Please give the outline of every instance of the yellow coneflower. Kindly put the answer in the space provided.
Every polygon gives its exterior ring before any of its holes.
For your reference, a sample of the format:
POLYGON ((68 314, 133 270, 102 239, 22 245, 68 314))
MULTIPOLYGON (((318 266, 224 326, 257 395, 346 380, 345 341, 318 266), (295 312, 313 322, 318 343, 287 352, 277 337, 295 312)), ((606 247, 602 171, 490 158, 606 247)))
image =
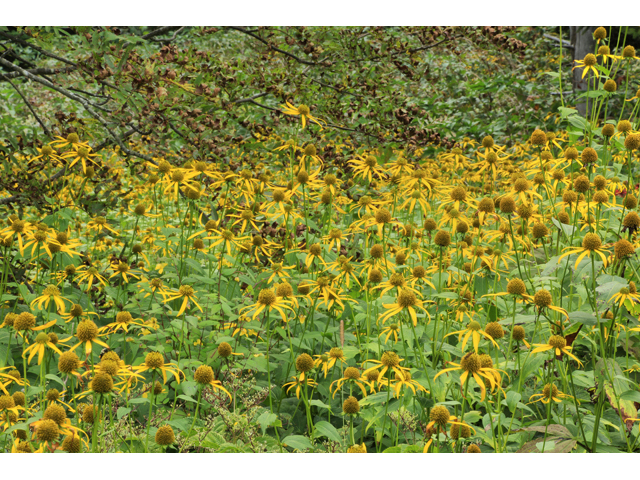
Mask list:
POLYGON ((303 128, 305 128, 308 120, 315 123, 322 129, 322 123, 326 123, 326 122, 315 117, 310 114, 310 109, 307 105, 301 104, 297 107, 293 106, 292 104, 287 101, 285 106, 281 104, 282 112, 287 115, 300 116, 301 118, 303 128))
POLYGON ((177 299, 183 298, 181 306, 177 314, 178 317, 184 313, 188 306, 190 301, 202 312, 204 312, 202 308, 198 303, 195 298, 195 291, 192 286, 188 285, 181 285, 178 291, 170 293, 164 298, 163 303, 167 303, 177 299))

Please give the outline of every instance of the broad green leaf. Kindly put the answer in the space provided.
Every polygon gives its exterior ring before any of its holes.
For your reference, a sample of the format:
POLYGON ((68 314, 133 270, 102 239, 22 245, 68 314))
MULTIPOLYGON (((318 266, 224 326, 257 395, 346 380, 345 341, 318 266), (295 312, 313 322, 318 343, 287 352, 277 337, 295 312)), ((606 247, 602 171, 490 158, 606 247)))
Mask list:
POLYGON ((314 424, 314 437, 325 436, 331 440, 336 442, 341 443, 341 439, 339 434, 335 426, 326 421, 322 421, 314 424))

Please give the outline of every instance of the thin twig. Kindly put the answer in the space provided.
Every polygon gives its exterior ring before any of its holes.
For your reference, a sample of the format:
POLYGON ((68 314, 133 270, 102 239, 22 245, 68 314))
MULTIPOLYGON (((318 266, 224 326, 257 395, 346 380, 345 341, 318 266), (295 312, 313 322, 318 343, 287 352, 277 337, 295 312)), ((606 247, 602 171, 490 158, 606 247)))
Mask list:
POLYGON ((5 78, 16 91, 20 96, 32 114, 43 129, 46 135, 50 138, 52 138, 51 132, 48 128, 36 113, 28 99, 24 96, 20 89, 10 79, 6 77, 6 75, 0 73, 0 77, 5 78))
POLYGON ((270 50, 276 51, 290 57, 300 63, 307 65, 318 65, 321 63, 307 61, 298 57, 297 56, 286 51, 278 48, 272 45, 267 41, 247 30, 240 27, 229 26, 227 28, 241 32, 252 37, 266 45, 270 50))

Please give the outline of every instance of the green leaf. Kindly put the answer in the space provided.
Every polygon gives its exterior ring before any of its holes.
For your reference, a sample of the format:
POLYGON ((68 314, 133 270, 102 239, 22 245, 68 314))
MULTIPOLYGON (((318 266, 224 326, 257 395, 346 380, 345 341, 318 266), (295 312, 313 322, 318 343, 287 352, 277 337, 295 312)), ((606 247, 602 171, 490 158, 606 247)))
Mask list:
POLYGON ((62 386, 63 386, 64 388, 65 384, 61 378, 54 374, 48 374, 47 373, 46 378, 53 380, 54 380, 62 386))
POLYGON ((506 399, 507 405, 509 409, 512 413, 514 413, 519 401, 521 400, 522 396, 519 392, 512 391, 508 391, 510 392, 507 392, 506 399))
POLYGON ((309 401, 309 405, 312 406, 317 406, 317 407, 326 409, 331 410, 331 406, 324 403, 320 400, 316 399, 313 400, 309 401))
POLYGON ((634 390, 630 390, 625 392, 619 397, 623 400, 627 400, 632 401, 638 403, 640 403, 640 392, 634 390))
POLYGON ((178 395, 178 398, 182 399, 188 402, 196 403, 198 402, 194 399, 186 395, 178 395))
POLYGON ((194 381, 185 381, 181 383, 182 389, 182 390, 184 394, 191 397, 195 395, 197 392, 197 383, 194 381))
POLYGON ((276 414, 272 413, 268 411, 266 411, 257 418, 257 423, 258 422, 262 430, 262 434, 265 435, 267 428, 271 426, 281 426, 281 423, 276 414))
POLYGON ((638 412, 632 399, 622 399, 623 393, 628 393, 626 383, 621 379, 625 379, 621 368, 614 359, 600 359, 596 365, 596 374, 599 381, 604 381, 604 388, 607 399, 615 411, 619 413, 629 432, 633 426, 633 419, 637 418, 638 412), (613 376, 613 382, 609 382, 607 372, 613 376))
POLYGON ((589 123, 585 118, 578 115, 572 115, 567 118, 568 122, 572 125, 584 131, 584 130, 588 130, 590 128, 590 124, 589 123))
MULTIPOLYGON (((580 311, 568 312, 570 321, 579 322, 589 326, 595 325, 597 324, 597 320, 595 316, 592 312, 580 311)), ((566 335, 571 332, 565 332, 565 336, 566 335)))
POLYGON ((131 411, 131 409, 129 408, 123 407, 119 407, 117 410, 117 416, 118 420, 122 419, 125 415, 128 415, 131 411))
POLYGON ((335 426, 326 421, 322 421, 314 424, 314 437, 325 436, 334 442, 341 443, 341 439, 339 434, 335 426))
POLYGON ((304 436, 298 435, 291 435, 282 440, 282 445, 290 447, 296 450, 304 450, 313 449, 313 446, 308 438, 304 436))

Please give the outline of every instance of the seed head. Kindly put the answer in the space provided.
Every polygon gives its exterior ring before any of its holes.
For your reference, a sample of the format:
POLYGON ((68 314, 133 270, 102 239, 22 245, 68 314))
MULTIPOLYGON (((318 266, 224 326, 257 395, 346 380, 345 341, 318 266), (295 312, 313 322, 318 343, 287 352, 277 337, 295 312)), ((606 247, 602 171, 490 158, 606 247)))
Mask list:
POLYGON ((565 150, 564 155, 567 160, 574 160, 578 158, 579 154, 578 150, 574 147, 570 147, 565 150))
POLYGON ((382 365, 388 368, 398 367, 400 360, 398 356, 395 352, 391 351, 387 351, 382 354, 381 361, 382 365))
POLYGON ((93 391, 97 393, 103 394, 111 392, 113 388, 113 381, 112 377, 108 373, 102 372, 98 372, 94 377, 91 382, 90 386, 93 391))
POLYGON ((207 365, 200 365, 196 370, 194 374, 194 379, 197 383, 202 384, 207 384, 211 383, 214 379, 214 373, 211 367, 207 365))
POLYGON ((535 223, 533 229, 533 237, 537 239, 543 238, 549 234, 549 230, 548 229, 544 224, 540 223, 535 223))
POLYGON ((625 239, 619 239, 614 245, 614 251, 615 255, 618 260, 629 257, 635 253, 635 249, 632 243, 625 239))
POLYGON ((487 324, 484 331, 494 339, 499 339, 504 337, 504 332, 503 328, 499 323, 495 322, 491 322, 487 324))
POLYGON ((490 136, 485 136, 482 141, 482 147, 485 148, 492 148, 494 145, 494 141, 492 137, 490 136))
POLYGON ((59 426, 63 424, 67 417, 65 409, 61 405, 53 404, 46 408, 44 413, 43 418, 52 420, 59 426))
POLYGON ((233 353, 233 350, 230 345, 226 342, 222 342, 218 347, 218 356, 219 354, 222 358, 226 358, 229 356, 233 353))
POLYGON ((58 438, 60 432, 59 431, 58 425, 55 421, 48 419, 43 419, 36 430, 36 436, 39 441, 44 442, 50 442, 58 438))
POLYGON ((464 355, 461 360, 461 367, 464 371, 472 374, 478 372, 481 367, 481 363, 479 358, 476 353, 471 352, 464 355))
POLYGON ((551 293, 544 289, 542 289, 535 293, 534 298, 534 302, 537 307, 544 308, 550 306, 552 302, 552 298, 551 293))
POLYGON ((156 433, 155 438, 155 442, 159 445, 163 446, 170 445, 175 443, 175 435, 172 427, 168 425, 163 426, 159 427, 156 433))
MULTIPOLYGON (((637 230, 640 225, 640 216, 636 212, 632 211, 627 214, 624 218, 622 223, 624 228, 633 231, 637 230)), ((17 319, 16 322, 17 324, 17 319)))
POLYGON ((13 397, 8 395, 2 395, 4 396, 0 396, 0 411, 2 411, 10 409, 15 407, 16 405, 13 397))
POLYGON ((378 269, 372 269, 369 273, 368 278, 368 282, 376 284, 381 282, 383 278, 383 276, 382 272, 378 269))
POLYGON ((608 123, 603 126, 602 131, 603 136, 607 137, 611 137, 613 136, 615 132, 615 128, 613 124, 608 123))
POLYGON ((91 319, 86 319, 81 321, 78 325, 77 329, 76 336, 80 342, 85 343, 83 342, 93 341, 98 335, 98 329, 96 325, 91 319))
POLYGON ((351 380, 358 380, 360 377, 360 373, 357 368, 353 367, 347 367, 344 372, 344 378, 351 380))
POLYGON ((562 349, 566 347, 566 342, 565 338, 559 335, 554 335, 549 339, 548 344, 554 348, 562 349))
POLYGON ((532 133, 530 141, 532 145, 540 146, 545 145, 547 141, 547 137, 546 134, 541 130, 537 129, 532 133))
POLYGON ((12 396, 16 406, 20 406, 24 407, 25 406, 26 398, 23 392, 14 392, 12 396))
POLYGON ((77 355, 74 351, 69 351, 62 353, 59 358, 58 367, 59 371, 63 373, 70 373, 78 369, 80 365, 79 359, 77 355))
POLYGON ((487 354, 479 354, 478 357, 480 361, 481 368, 493 368, 493 362, 491 356, 487 354))
POLYGON ((13 328, 18 331, 22 331, 29 330, 35 327, 36 317, 32 314, 28 312, 23 312, 18 314, 14 321, 13 328))
POLYGON ((426 231, 430 232, 436 229, 437 227, 437 225, 434 219, 430 218, 429 218, 425 220, 424 227, 426 231))
POLYGON ((455 201, 464 201, 466 198, 467 193, 464 187, 458 186, 453 189, 450 193, 450 198, 455 201))
POLYGON ((299 372, 305 373, 309 371, 314 367, 314 363, 312 357, 305 352, 297 357, 296 362, 296 367, 299 372))
POLYGON ((450 233, 444 230, 440 230, 435 236, 434 241, 435 244, 443 248, 447 247, 451 244, 451 240, 450 233))
POLYGON ((381 224, 385 224, 390 222, 392 218, 390 211, 385 208, 380 208, 375 214, 375 219, 377 223, 381 224))
POLYGON ((617 90, 617 84, 615 80, 609 79, 604 83, 603 88, 606 92, 613 93, 617 90))
POLYGON ((630 121, 628 120, 622 120, 617 124, 617 128, 618 132, 622 133, 626 133, 631 131, 632 129, 632 125, 630 121))
POLYGON ((343 406, 343 412, 348 415, 355 415, 359 412, 360 408, 358 401, 355 397, 351 396, 344 401, 343 406))
POLYGON ((446 406, 442 405, 435 405, 431 410, 429 416, 431 421, 435 422, 438 426, 444 427, 449 421, 450 417, 450 413, 446 406))
POLYGON ((465 425, 460 426, 456 424, 452 424, 450 430, 450 435, 451 439, 456 440, 460 438, 467 438, 471 436, 471 431, 469 426, 465 424, 465 425))
POLYGON ((514 199, 510 197, 505 197, 501 199, 500 204, 500 209, 503 213, 510 214, 514 212, 516 208, 516 205, 514 199))
POLYGON ((630 134, 626 137, 624 142, 625 148, 631 151, 631 150, 635 150, 639 148, 640 146, 640 133, 636 133, 634 134, 630 134))
POLYGON ((304 149, 304 155, 309 156, 314 156, 318 153, 317 152, 315 145, 312 144, 308 144, 304 149))
POLYGON ((378 244, 374 244, 370 249, 370 253, 371 257, 377 259, 382 258, 383 254, 383 249, 382 245, 378 244))
POLYGON ((623 203, 626 209, 632 210, 636 208, 638 203, 638 202, 637 198, 633 195, 634 194, 628 193, 623 203))
POLYGON ((518 325, 517 325, 513 327, 512 334, 512 338, 517 341, 522 341, 525 337, 525 331, 523 327, 518 325))
POLYGON ((630 45, 628 45, 623 49, 622 56, 624 58, 634 58, 636 53, 636 51, 634 47, 630 45))
POLYGON ((260 305, 269 306, 273 305, 277 299, 276 295, 273 289, 268 288, 261 290, 258 296, 258 302, 260 305))
POLYGON ((86 404, 83 410, 82 411, 82 418, 83 422, 91 424, 93 424, 95 418, 96 419, 98 415, 98 407, 91 404, 86 404))
POLYGON ((576 192, 571 190, 566 190, 563 194, 563 202, 568 204, 570 205, 574 203, 578 200, 578 196, 576 192))
POLYGON ((478 207, 478 212, 493 213, 495 210, 495 205, 493 199, 486 197, 488 198, 484 198, 479 202, 478 207))
POLYGON ((149 352, 145 358, 145 366, 150 369, 156 369, 161 368, 164 364, 164 359, 161 353, 155 352, 149 352))
POLYGON ((593 233, 587 233, 584 238, 582 243, 582 247, 586 250, 593 251, 599 249, 602 245, 601 239, 597 234, 593 233))
POLYGON ((602 40, 606 38, 607 36, 607 30, 603 27, 598 27, 594 32, 593 37, 594 35, 594 39, 598 40, 602 40))
POLYGON ((73 434, 66 436, 62 443, 62 450, 69 453, 80 453, 81 449, 81 441, 78 435, 73 434))
POLYGON ((412 291, 408 290, 402 290, 399 294, 397 300, 398 305, 403 308, 413 307, 417 304, 417 300, 416 295, 412 291))

